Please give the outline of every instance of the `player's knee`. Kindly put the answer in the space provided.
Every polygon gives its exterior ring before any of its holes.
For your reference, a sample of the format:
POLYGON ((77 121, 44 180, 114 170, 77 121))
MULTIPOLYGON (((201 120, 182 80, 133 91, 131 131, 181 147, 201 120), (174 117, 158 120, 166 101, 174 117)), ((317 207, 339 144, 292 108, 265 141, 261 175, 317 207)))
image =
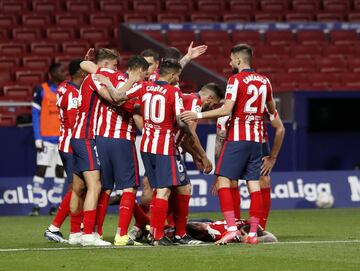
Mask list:
POLYGON ((186 185, 177 187, 176 191, 178 194, 185 195, 190 195, 191 193, 191 185, 189 184, 190 185, 186 185))
POLYGON ((45 177, 45 173, 46 173, 47 166, 39 165, 37 165, 35 175, 41 177, 45 177))
POLYGON ((170 195, 171 191, 170 189, 166 188, 159 188, 161 189, 157 189, 156 199, 157 198, 164 199, 168 199, 170 195))
POLYGON ((260 184, 261 188, 270 187, 271 180, 270 176, 261 176, 260 179, 260 184))

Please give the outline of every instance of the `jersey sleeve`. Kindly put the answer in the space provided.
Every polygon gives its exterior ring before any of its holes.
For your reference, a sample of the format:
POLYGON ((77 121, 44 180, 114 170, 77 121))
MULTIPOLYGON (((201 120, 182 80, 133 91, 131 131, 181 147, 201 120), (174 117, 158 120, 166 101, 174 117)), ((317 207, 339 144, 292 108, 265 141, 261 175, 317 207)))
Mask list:
POLYGON ((183 99, 182 92, 178 90, 177 89, 174 93, 175 105, 175 115, 177 116, 184 112, 185 110, 184 111, 183 99))
POLYGON ((143 83, 137 83, 139 84, 134 84, 130 89, 126 91, 126 95, 129 99, 138 98, 141 96, 141 93, 144 86, 143 83))
POLYGON ((40 117, 41 107, 43 92, 42 88, 38 87, 35 87, 34 89, 32 105, 32 119, 34 135, 35 139, 41 139, 40 130, 40 117))
POLYGON ((197 113, 201 113, 201 100, 199 99, 194 99, 192 103, 191 111, 197 113))
POLYGON ((273 98, 273 93, 272 86, 269 79, 267 78, 266 77, 267 81, 267 91, 266 102, 268 102, 272 100, 273 98))
POLYGON ((239 80, 234 76, 235 77, 230 77, 227 83, 225 97, 226 100, 230 100, 235 102, 237 97, 238 90, 239 84, 239 80))

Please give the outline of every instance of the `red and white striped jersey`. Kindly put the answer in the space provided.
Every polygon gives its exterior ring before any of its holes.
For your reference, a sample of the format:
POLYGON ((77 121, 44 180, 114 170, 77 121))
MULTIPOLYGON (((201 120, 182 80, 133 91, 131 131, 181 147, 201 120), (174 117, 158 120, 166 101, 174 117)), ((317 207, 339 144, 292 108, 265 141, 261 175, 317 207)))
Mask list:
POLYGON ((245 69, 239 73, 230 77, 228 81, 225 95, 226 99, 234 101, 235 103, 230 120, 227 136, 227 141, 250 141, 262 143, 263 139, 263 114, 266 102, 271 101, 272 97, 272 88, 270 82, 267 77, 258 74, 251 69, 245 69))
MULTIPOLYGON (((136 127, 133 118, 134 107, 136 102, 135 100, 129 100, 119 107, 113 105, 105 100, 101 99, 101 103, 99 111, 99 116, 97 126, 97 131, 96 135, 111 138, 120 138, 130 140, 135 140, 136 127)), ((120 72, 116 72, 111 75, 110 79, 113 85, 117 88, 121 88, 125 84, 128 79, 128 74, 120 72)))
MULTIPOLYGON (((81 104, 78 109, 78 113, 72 137, 75 138, 80 138, 91 139, 95 137, 96 133, 97 124, 100 102, 99 96, 97 92, 101 87, 101 85, 99 81, 95 79, 94 74, 88 74, 84 80, 80 88, 81 104)), ((101 74, 105 76, 110 77, 115 71, 105 68, 99 68, 96 74, 101 74)))
POLYGON ((154 82, 158 80, 159 79, 159 75, 158 70, 157 68, 152 74, 151 73, 148 79, 148 81, 150 81, 154 82))
POLYGON ((180 90, 164 81, 159 81, 151 82, 147 81, 137 85, 130 89, 126 93, 129 98, 139 98, 143 120, 144 127, 142 132, 142 136, 140 150, 143 152, 165 155, 174 155, 176 152, 174 136, 176 129, 176 116, 180 115, 184 110, 183 103, 182 94, 180 90))
MULTIPOLYGON (((208 234, 214 239, 214 241, 220 240, 227 231, 227 224, 225 220, 220 220, 208 224, 207 227, 208 234)), ((236 225, 238 229, 239 229, 244 226, 249 224, 248 221, 241 219, 236 219, 236 225)))
POLYGON ((80 102, 79 97, 79 87, 73 83, 69 81, 63 81, 59 86, 57 90, 57 105, 59 109, 60 129, 59 145, 58 146, 59 150, 64 152, 71 153, 72 151, 70 141, 72 135, 72 131, 74 127, 76 118, 77 110, 80 102))

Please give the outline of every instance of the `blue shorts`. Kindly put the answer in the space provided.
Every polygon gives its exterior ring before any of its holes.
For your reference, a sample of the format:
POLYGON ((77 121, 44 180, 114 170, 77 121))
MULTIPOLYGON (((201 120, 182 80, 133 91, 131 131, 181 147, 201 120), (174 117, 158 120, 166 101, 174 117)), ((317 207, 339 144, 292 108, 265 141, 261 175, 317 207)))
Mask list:
POLYGON ((151 188, 162 188, 176 186, 181 186, 185 185, 190 184, 190 180, 186 172, 186 168, 180 155, 175 156, 173 155, 163 155, 141 152, 143 162, 146 172, 146 176, 148 177, 151 188))
POLYGON ((70 153, 64 152, 59 150, 59 154, 61 158, 63 166, 67 176, 68 182, 71 183, 73 179, 74 167, 74 158, 72 153, 70 153))
POLYGON ((96 140, 97 151, 101 165, 101 180, 103 189, 113 189, 116 183, 116 190, 122 190, 127 188, 138 187, 139 185, 139 172, 137 156, 134 142, 125 139, 109 138, 98 136, 97 135, 96 140))
POLYGON ((266 143, 262 143, 262 157, 269 156, 270 154, 270 147, 268 142, 264 142, 266 143))
POLYGON ((247 180, 259 180, 260 176, 261 167, 262 161, 262 144, 260 143, 248 141, 225 141, 219 159, 216 169, 216 175, 224 176, 232 180, 236 180, 240 179, 247 180))
POLYGON ((85 171, 100 170, 100 162, 97 154, 95 140, 93 139, 78 139, 72 138, 70 142, 71 142, 71 146, 73 150, 74 164, 74 173, 79 174, 85 171))

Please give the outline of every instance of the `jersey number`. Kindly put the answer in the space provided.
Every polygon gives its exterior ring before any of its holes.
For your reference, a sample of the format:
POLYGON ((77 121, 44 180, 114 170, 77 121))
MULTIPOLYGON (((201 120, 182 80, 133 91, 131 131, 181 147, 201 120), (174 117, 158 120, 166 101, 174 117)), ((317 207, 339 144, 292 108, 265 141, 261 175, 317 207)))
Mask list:
POLYGON ((165 117, 165 97, 161 95, 156 94, 154 95, 151 93, 145 93, 147 94, 143 95, 142 100, 144 103, 144 119, 146 120, 150 120, 155 123, 161 123, 164 121, 165 117))
POLYGON ((258 107, 254 106, 252 106, 254 102, 256 102, 258 98, 259 95, 261 95, 261 107, 260 109, 261 113, 264 111, 267 89, 266 85, 261 85, 259 89, 254 85, 250 84, 247 89, 247 93, 248 95, 252 95, 252 97, 246 102, 244 111, 247 113, 255 113, 258 111, 258 107))

